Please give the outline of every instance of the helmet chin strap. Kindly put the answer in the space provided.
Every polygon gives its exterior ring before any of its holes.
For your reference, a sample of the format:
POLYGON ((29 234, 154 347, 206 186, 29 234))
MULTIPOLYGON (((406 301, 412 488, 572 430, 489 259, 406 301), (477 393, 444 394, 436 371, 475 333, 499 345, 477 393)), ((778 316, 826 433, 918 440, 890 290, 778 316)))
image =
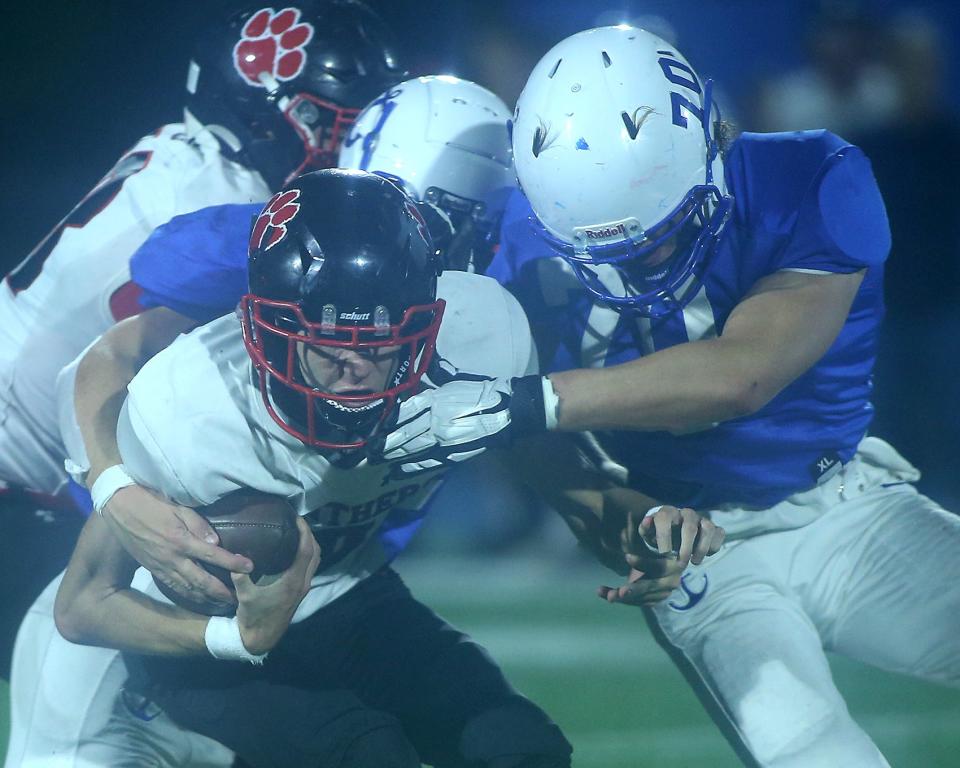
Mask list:
POLYGON ((229 160, 238 162, 245 166, 251 166, 242 156, 243 145, 240 139, 234 133, 224 126, 217 124, 204 124, 190 112, 189 108, 184 108, 184 124, 186 133, 192 140, 204 131, 211 135, 219 142, 222 152, 229 160))
POLYGON ((266 95, 269 102, 275 104, 281 112, 285 112, 290 103, 290 98, 286 96, 277 97, 277 95, 281 87, 281 83, 270 73, 265 71, 259 73, 257 76, 258 81, 263 85, 266 91, 266 95))
POLYGON ((193 138, 205 130, 213 136, 233 155, 239 154, 242 149, 242 143, 235 133, 220 124, 204 124, 190 112, 189 108, 184 108, 184 123, 187 135, 193 138))

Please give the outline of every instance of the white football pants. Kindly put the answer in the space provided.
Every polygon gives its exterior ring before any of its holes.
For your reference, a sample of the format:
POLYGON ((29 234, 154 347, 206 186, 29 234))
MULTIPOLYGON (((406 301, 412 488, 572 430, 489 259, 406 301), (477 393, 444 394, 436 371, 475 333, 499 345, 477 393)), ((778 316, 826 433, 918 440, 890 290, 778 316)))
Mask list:
MULTIPOLYGON (((10 688, 11 708, 11 730, 5 768, 230 768, 234 753, 213 740, 180 728, 155 706, 136 699, 122 691, 128 673, 118 651, 72 644, 59 635, 54 622, 54 603, 61 576, 57 577, 42 593, 27 614, 19 630, 14 651, 10 688)), ((152 577, 141 568, 134 581, 135 588, 142 588, 152 577)))
POLYGON ((829 480, 766 511, 735 510, 733 515, 768 515, 780 521, 805 511, 812 521, 798 528, 753 535, 727 545, 722 552, 685 572, 682 587, 648 613, 675 661, 715 702, 757 765, 770 768, 877 768, 889 765, 872 741, 855 723, 833 681, 824 651, 829 650, 883 669, 960 687, 960 519, 920 494, 905 480, 919 475, 885 442, 867 437, 855 458, 829 480))

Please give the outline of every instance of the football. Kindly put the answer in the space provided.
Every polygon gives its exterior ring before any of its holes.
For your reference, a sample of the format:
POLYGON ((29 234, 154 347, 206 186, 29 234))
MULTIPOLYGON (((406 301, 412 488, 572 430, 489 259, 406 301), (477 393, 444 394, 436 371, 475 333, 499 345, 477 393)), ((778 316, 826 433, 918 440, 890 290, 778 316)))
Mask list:
MULTIPOLYGON (((262 577, 276 575, 290 567, 297 552, 299 537, 296 521, 297 513, 286 498, 248 489, 243 489, 228 494, 212 504, 197 509, 208 521, 220 538, 220 546, 228 551, 246 556, 254 563, 251 579, 257 583, 262 577)), ((188 599, 154 579, 160 591, 174 603, 191 611, 208 615, 232 616, 235 608, 201 599, 188 599)), ((229 571, 203 563, 197 563, 221 581, 232 591, 233 586, 229 571)))

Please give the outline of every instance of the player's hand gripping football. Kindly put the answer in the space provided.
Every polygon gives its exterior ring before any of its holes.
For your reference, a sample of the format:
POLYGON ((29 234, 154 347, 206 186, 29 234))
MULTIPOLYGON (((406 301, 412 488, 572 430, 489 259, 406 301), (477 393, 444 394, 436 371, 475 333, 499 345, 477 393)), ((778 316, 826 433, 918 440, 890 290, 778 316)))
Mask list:
POLYGON ((725 538, 725 530, 691 509, 664 505, 656 509, 654 514, 646 516, 632 509, 622 536, 622 546, 630 572, 625 583, 619 587, 601 586, 598 590, 599 597, 611 603, 623 603, 631 605, 651 605, 666 599, 679 585, 683 573, 689 563, 700 564, 707 557, 719 551, 725 538))
POLYGON ((103 516, 126 551, 167 587, 189 599, 200 599, 231 606, 237 604, 234 596, 226 586, 194 561, 203 561, 232 572, 250 573, 254 565, 248 558, 231 553, 218 546, 218 536, 203 517, 191 509, 170 503, 140 486, 132 485, 119 489, 103 508, 103 516))
POLYGON ((252 654, 258 655, 270 651, 285 633, 296 609, 309 590, 312 578, 319 564, 321 552, 320 547, 303 517, 298 517, 296 522, 300 535, 297 554, 290 568, 274 577, 263 577, 255 584, 248 574, 234 573, 232 577, 238 599, 237 618, 244 647, 252 654))

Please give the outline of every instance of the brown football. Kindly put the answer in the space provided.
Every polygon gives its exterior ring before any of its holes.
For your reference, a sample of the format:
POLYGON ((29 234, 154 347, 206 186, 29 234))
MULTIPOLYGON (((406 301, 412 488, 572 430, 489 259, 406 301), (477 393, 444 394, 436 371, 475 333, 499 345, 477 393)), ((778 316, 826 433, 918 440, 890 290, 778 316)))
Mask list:
MULTIPOLYGON (((244 555, 252 560, 254 567, 251 577, 256 583, 261 577, 278 574, 289 568, 295 557, 299 540, 296 518, 297 514, 286 498, 248 489, 241 489, 225 496, 212 504, 197 509, 208 521, 220 538, 221 547, 231 552, 244 555)), ((195 612, 210 615, 233 615, 235 608, 201 599, 190 599, 177 593, 155 580, 161 592, 176 604, 195 612)), ((228 571, 203 563, 198 563, 223 582, 232 591, 234 587, 228 571)))

